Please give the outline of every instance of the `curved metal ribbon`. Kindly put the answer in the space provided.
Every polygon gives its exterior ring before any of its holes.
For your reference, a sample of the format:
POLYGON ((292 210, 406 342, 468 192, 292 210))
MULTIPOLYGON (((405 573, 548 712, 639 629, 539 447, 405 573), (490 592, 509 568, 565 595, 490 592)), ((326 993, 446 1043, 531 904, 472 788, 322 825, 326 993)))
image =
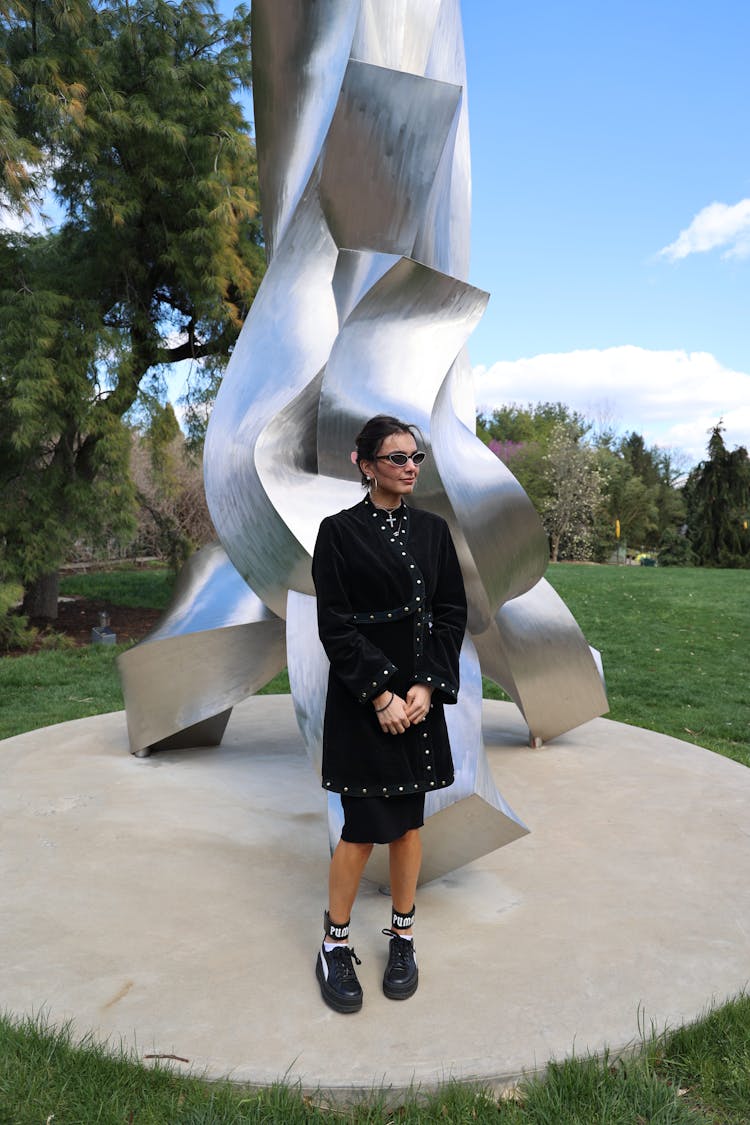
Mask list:
MULTIPOLYGON (((285 617, 287 659, 298 722, 313 762, 319 760, 327 667, 315 627, 310 558, 322 516, 355 503, 360 492, 349 458, 353 434, 376 412, 394 413, 420 425, 430 452, 414 500, 449 520, 464 571, 469 602, 469 631, 461 657, 462 688, 459 705, 447 709, 457 765, 457 785, 428 799, 426 833, 432 837, 423 878, 434 877, 527 831, 492 785, 481 739, 481 671, 501 683, 522 709, 534 740, 550 738, 607 710, 600 668, 567 608, 542 578, 548 558, 546 537, 533 507, 513 475, 474 435, 475 410, 465 345, 486 304, 487 295, 467 284, 470 199, 468 128, 460 0, 253 0, 254 88, 261 196, 270 264, 226 372, 210 422, 205 449, 205 493, 227 557, 276 622, 285 617)), ((331 796, 329 821, 332 843, 339 837, 340 804, 331 796)), ((168 622, 148 641, 167 643, 168 622)))

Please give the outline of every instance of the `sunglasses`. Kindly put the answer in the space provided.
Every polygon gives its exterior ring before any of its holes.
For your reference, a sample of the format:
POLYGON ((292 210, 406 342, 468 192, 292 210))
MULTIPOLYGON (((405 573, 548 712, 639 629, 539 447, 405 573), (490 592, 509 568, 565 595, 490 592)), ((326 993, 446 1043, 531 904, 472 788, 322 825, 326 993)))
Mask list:
POLYGON ((417 450, 414 454, 408 455, 402 452, 395 452, 375 457, 374 460, 387 460, 395 466, 404 467, 410 459, 414 466, 419 466, 424 460, 427 454, 423 451, 417 450))

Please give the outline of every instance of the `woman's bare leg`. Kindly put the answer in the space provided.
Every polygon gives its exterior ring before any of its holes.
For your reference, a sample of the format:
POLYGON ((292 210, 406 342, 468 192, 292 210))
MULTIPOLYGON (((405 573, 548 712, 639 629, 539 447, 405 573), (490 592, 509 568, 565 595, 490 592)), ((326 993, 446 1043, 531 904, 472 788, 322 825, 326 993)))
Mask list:
MULTIPOLYGON (((419 829, 412 829, 389 844, 391 895, 394 909, 399 913, 408 914, 415 902, 416 887, 422 860, 422 843, 419 829)), ((411 934, 412 927, 398 931, 403 934, 411 934)))
POLYGON ((374 845, 366 843, 354 843, 340 839, 331 861, 329 876, 329 913, 333 922, 344 924, 349 920, 363 871, 374 845))

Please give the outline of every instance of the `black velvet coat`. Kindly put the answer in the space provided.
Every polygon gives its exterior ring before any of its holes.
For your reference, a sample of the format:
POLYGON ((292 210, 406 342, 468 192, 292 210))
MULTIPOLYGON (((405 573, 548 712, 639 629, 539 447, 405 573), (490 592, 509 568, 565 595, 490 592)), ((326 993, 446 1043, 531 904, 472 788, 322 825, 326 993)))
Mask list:
POLYGON ((443 710, 445 703, 455 703, 459 686, 459 655, 466 624, 466 600, 460 568, 447 524, 440 516, 404 506, 394 514, 393 528, 368 499, 321 522, 313 560, 320 637, 330 662, 323 740, 323 788, 353 796, 389 796, 430 791, 453 784, 453 766, 443 710), (384 734, 370 700, 390 688, 403 697, 414 682, 432 686, 432 706, 425 722, 411 725, 402 735, 384 734))

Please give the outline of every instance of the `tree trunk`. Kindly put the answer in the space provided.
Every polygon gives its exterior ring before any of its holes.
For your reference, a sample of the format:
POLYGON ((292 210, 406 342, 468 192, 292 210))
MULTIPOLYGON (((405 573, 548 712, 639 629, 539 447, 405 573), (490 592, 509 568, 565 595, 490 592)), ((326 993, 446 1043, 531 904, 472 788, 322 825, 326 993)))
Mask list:
POLYGON ((60 578, 59 570, 55 570, 40 576, 28 586, 24 596, 22 612, 30 617, 43 617, 57 620, 58 612, 59 582, 60 578))
POLYGON ((554 563, 558 561, 559 548, 561 536, 557 534, 553 534, 551 537, 551 557, 550 561, 554 563))

